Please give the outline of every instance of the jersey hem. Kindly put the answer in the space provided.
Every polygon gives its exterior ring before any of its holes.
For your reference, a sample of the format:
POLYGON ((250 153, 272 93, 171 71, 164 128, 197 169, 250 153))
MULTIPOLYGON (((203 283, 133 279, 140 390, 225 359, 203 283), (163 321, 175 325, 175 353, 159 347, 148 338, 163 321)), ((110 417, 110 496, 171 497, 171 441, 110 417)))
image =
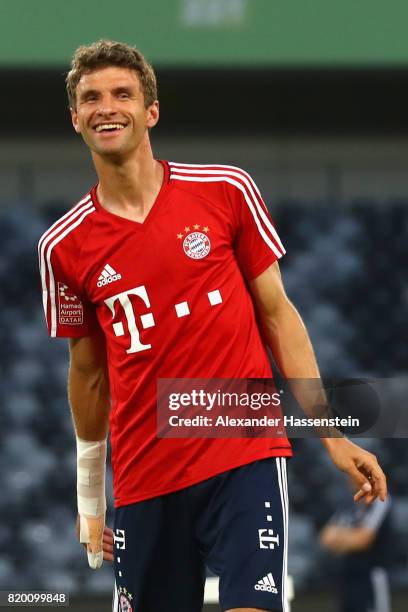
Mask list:
POLYGON ((200 475, 182 482, 178 486, 166 487, 157 490, 153 492, 132 496, 123 500, 116 500, 113 507, 117 508, 146 500, 175 492, 188 487, 199 483, 230 470, 233 469, 244 466, 256 461, 272 457, 291 457, 293 454, 291 447, 279 447, 277 448, 271 449, 267 452, 261 453, 248 458, 243 461, 234 462, 213 472, 200 475))
POLYGON ((258 277, 272 265, 277 261, 279 261, 280 257, 277 257, 274 253, 270 253, 260 260, 257 264, 252 270, 248 271, 247 277, 248 281, 252 281, 258 277))
POLYGON ((49 334, 48 334, 50 338, 63 339, 75 339, 87 337, 94 335, 92 331, 88 331, 85 333, 78 334, 68 333, 70 332, 62 333, 60 332, 54 335, 52 335, 49 331, 49 334))

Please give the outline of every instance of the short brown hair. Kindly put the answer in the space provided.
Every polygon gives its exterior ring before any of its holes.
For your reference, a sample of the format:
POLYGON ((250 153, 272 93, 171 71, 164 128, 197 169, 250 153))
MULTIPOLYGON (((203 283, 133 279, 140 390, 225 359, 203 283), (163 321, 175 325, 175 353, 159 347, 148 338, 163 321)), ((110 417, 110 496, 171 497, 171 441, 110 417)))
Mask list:
POLYGON ((144 95, 145 105, 146 108, 152 104, 157 98, 157 85, 155 73, 152 67, 138 49, 124 43, 102 39, 88 46, 83 45, 77 48, 72 59, 71 68, 66 77, 66 86, 70 108, 76 109, 76 88, 83 74, 89 73, 97 69, 110 66, 115 66, 133 69, 138 73, 144 95))

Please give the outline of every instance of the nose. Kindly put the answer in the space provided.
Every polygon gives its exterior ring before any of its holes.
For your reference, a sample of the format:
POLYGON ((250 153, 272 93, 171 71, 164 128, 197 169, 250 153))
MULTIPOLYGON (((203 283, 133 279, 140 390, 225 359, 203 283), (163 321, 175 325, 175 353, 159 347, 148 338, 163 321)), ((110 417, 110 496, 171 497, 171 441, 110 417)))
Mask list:
POLYGON ((116 111, 114 98, 110 95, 105 95, 100 98, 99 103, 97 110, 98 115, 103 116, 109 116, 114 115, 116 111))

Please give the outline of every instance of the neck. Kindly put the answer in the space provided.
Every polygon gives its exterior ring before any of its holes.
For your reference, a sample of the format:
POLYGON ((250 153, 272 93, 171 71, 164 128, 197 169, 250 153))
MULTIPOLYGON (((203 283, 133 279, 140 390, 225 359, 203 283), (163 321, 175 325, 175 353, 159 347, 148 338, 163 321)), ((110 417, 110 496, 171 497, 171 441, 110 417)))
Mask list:
POLYGON ((141 144, 137 151, 127 158, 104 157, 94 152, 92 155, 99 181, 97 189, 98 200, 104 208, 120 216, 141 222, 145 219, 156 199, 162 184, 164 171, 162 165, 154 159, 149 140, 141 144))

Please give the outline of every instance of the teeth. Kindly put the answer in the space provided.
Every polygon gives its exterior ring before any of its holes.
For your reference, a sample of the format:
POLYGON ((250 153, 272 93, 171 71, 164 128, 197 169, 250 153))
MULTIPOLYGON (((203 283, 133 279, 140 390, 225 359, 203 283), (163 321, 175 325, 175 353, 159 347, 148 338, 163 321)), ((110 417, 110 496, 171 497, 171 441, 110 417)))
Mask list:
POLYGON ((119 124, 115 124, 111 123, 113 124, 103 124, 99 125, 95 128, 97 132, 100 132, 104 130, 121 129, 125 128, 124 127, 123 125, 119 124))

